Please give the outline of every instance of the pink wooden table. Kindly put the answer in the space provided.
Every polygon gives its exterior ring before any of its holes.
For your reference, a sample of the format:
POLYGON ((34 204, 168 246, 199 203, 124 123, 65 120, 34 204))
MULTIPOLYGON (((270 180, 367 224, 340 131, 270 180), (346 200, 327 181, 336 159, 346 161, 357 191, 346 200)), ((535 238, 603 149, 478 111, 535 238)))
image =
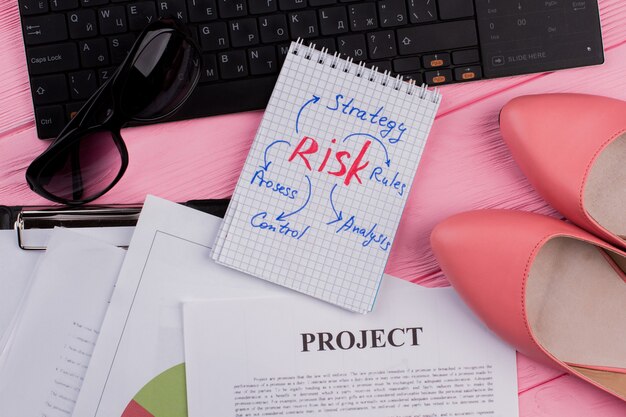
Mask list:
MULTIPOLYGON (((518 169, 500 138, 497 123, 498 110, 510 99, 520 95, 548 92, 582 92, 610 96, 626 100, 626 2, 622 0, 600 0, 607 63, 603 66, 444 87, 444 99, 414 184, 393 248, 386 272, 424 285, 435 286, 447 285, 432 255, 428 241, 429 233, 435 224, 449 215, 471 209, 494 208, 510 208, 550 214, 556 214, 536 193, 518 169)), ((222 198, 231 194, 263 112, 246 113, 129 129, 123 132, 130 154, 130 164, 126 175, 113 191, 100 199, 101 203, 141 202, 148 192, 176 201, 201 198, 222 198)), ((49 144, 37 139, 35 129, 16 0, 1 0, 0 5, 0 178, 0 205, 43 204, 48 203, 30 191, 25 183, 24 172, 30 161, 49 144)), ((545 367, 518 354, 520 413, 522 417, 566 416, 571 417, 611 417, 626 416, 626 404, 572 377, 545 367)))

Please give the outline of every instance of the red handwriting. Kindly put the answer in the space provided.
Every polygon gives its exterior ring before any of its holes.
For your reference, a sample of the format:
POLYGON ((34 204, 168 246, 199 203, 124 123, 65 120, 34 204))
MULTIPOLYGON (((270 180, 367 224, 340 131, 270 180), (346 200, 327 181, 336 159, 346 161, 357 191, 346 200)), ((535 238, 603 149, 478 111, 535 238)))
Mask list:
MULTIPOLYGON (((341 177, 345 175, 344 184, 348 186, 354 177, 359 183, 362 183, 358 173, 368 166, 369 162, 361 163, 372 141, 366 141, 356 157, 350 162, 351 154, 347 151, 337 151, 334 156, 335 161, 330 162, 331 168, 325 172, 331 175, 341 177)), ((317 140, 311 137, 305 136, 298 144, 287 161, 292 162, 297 156, 301 158, 308 170, 313 171, 315 167, 311 163, 312 160, 317 159, 320 148, 317 140)), ((319 173, 325 171, 329 164, 333 150, 330 146, 325 152, 322 161, 316 169, 319 173)), ((332 139, 331 143, 334 144, 338 141, 332 139)))

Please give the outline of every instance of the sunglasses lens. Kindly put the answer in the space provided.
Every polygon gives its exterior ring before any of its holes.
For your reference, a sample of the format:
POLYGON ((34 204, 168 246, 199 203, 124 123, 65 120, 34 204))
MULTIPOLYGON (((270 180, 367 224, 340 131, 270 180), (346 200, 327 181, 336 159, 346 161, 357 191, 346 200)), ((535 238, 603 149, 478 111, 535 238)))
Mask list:
POLYGON ((121 109, 126 116, 136 120, 153 120, 170 114, 182 104, 196 84, 200 70, 200 57, 196 47, 189 42, 182 34, 171 30, 162 30, 150 34, 144 39, 130 68, 129 74, 122 88, 121 109))
POLYGON ((88 133, 79 140, 59 151, 41 168, 37 180, 39 184, 44 190, 60 199, 74 201, 89 200, 96 197, 106 190, 115 180, 123 166, 121 153, 112 133, 103 131, 88 133))

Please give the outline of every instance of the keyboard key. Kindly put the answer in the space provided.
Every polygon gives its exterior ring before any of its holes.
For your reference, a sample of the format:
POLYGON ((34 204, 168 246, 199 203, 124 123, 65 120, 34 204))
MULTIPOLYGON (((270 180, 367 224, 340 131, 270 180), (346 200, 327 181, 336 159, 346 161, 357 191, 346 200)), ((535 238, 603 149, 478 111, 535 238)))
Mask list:
POLYGON ((109 61, 107 49, 107 44, 106 40, 102 38, 80 41, 78 45, 81 61, 83 67, 95 67, 108 65, 109 61))
POLYGON ((283 15, 273 15, 259 18, 259 29, 262 42, 267 43, 271 43, 288 40, 289 39, 286 17, 283 15))
POLYGON ((52 11, 63 11, 78 8, 79 4, 79 0, 50 0, 50 7, 52 11))
POLYGON ((204 51, 212 51, 225 49, 229 47, 228 32, 227 26, 225 22, 217 22, 199 26, 200 40, 201 46, 204 51))
POLYGON ((107 4, 109 0, 81 0, 83 6, 89 7, 92 6, 97 6, 107 4))
POLYGON ((378 2, 378 8, 380 23, 381 27, 390 27, 407 24, 405 0, 383 0, 378 2))
POLYGON ((367 52, 366 54, 367 47, 365 37, 363 34, 355 34, 351 35, 343 36, 337 38, 338 51, 342 54, 346 55, 352 58, 357 62, 367 59, 367 52))
POLYGON ((29 71, 31 75, 36 75, 56 72, 60 72, 77 69, 79 66, 79 60, 76 46, 73 42, 60 44, 50 45, 28 48, 26 52, 29 71))
POLYGON ((435 68, 446 67, 450 65, 451 61, 450 54, 446 53, 441 53, 437 54, 427 55, 423 56, 423 60, 424 68, 428 69, 435 68))
POLYGON ((392 66, 391 61, 373 61, 369 63, 366 66, 371 68, 376 67, 378 72, 384 73, 386 71, 392 72, 392 66))
POLYGON ((98 70, 98 81, 99 85, 103 84, 107 81, 113 76, 116 69, 117 68, 111 67, 107 68, 102 68, 98 70))
POLYGON ((230 39, 233 46, 238 47, 255 45, 259 43, 259 35, 258 33, 256 19, 252 18, 247 19, 233 20, 229 22, 230 32, 230 39))
POLYGON ((218 0, 219 13, 222 18, 230 18, 244 16, 247 14, 246 0, 218 0))
POLYGON ((474 7, 473 0, 438 0, 440 18, 444 20, 456 19, 461 18, 470 17, 474 16, 474 7))
POLYGON ((472 49, 470 50, 456 51, 452 53, 452 60, 455 65, 462 65, 481 61, 480 60, 479 53, 477 49, 472 49))
POLYGON ((81 102, 74 102, 70 103, 65 106, 65 115, 67 116, 67 120, 71 120, 75 116, 85 103, 84 101, 79 101, 81 102))
POLYGON ((195 22, 202 22, 209 21, 217 19, 217 15, 216 0, 187 0, 187 4, 189 15, 190 21, 195 22))
POLYGON ((378 59, 392 57, 397 55, 394 31, 390 30, 385 31, 380 31, 367 34, 369 57, 372 59, 378 59))
POLYGON ((281 10, 292 10, 304 8, 307 6, 306 1, 307 0, 278 0, 279 2, 279 6, 281 10))
POLYGON ((260 14, 269 13, 273 12, 277 10, 277 0, 253 0, 249 2, 249 12, 253 14, 260 14))
POLYGON ((306 11, 290 13, 288 18, 290 27, 291 38, 294 39, 301 38, 306 39, 319 36, 319 30, 317 22, 316 13, 313 9, 306 11))
POLYGON ((98 11, 100 33, 104 35, 128 32, 128 29, 125 10, 123 6, 114 6, 112 7, 103 8, 98 11))
POLYGON ((319 13, 321 32, 324 35, 331 35, 348 32, 348 21, 346 7, 335 7, 333 8, 328 8, 320 9, 319 13))
POLYGON ((88 98, 98 89, 98 82, 95 71, 91 70, 82 71, 68 74, 70 93, 73 100, 83 100, 88 98))
POLYGON ((448 83, 452 81, 452 70, 439 70, 437 71, 429 71, 424 74, 426 83, 430 85, 436 85, 448 83))
POLYGON ((468 81, 480 79, 482 78, 482 70, 480 66, 470 66, 466 67, 454 68, 455 81, 468 81))
POLYGON ((423 82, 423 78, 422 74, 418 72, 419 73, 410 73, 404 74, 402 75, 404 80, 407 81, 411 81, 411 80, 415 81, 416 86, 417 85, 421 85, 423 82))
POLYGON ((309 5, 312 6, 321 6, 332 5, 336 3, 338 1, 336 0, 309 0, 309 5))
POLYGON ((322 48, 326 48, 328 53, 332 54, 336 52, 336 47, 335 40, 332 38, 325 38, 321 39, 317 39, 310 41, 315 44, 317 50, 322 50, 322 48))
POLYGON ((350 18, 350 26, 352 31, 357 31, 375 29, 378 27, 376 7, 376 4, 372 2, 367 2, 369 3, 358 4, 348 7, 349 16, 350 18))
POLYGON ((22 24, 24 32, 25 45, 35 45, 66 40, 68 37, 65 20, 65 16, 62 14, 50 14, 50 15, 31 17, 22 19, 22 24))
POLYGON ((37 107, 35 110, 36 121, 38 136, 41 138, 51 138, 57 136, 66 124, 65 111, 61 105, 55 105, 53 106, 37 107))
POLYGON ((108 39, 109 43, 109 49, 111 61, 112 65, 117 65, 121 64, 127 55, 130 51, 135 41, 135 35, 129 33, 111 37, 108 39))
POLYGON ((127 6, 128 18, 130 29, 134 31, 138 30, 142 30, 145 26, 154 21, 157 20, 157 14, 155 4, 152 2, 141 2, 137 3, 131 4, 127 6))
POLYGON ((20 11, 23 16, 27 16, 32 15, 44 13, 48 11, 48 0, 19 0, 19 5, 20 11))
POLYGON ((429 22, 437 20, 437 11, 436 4, 435 0, 408 0, 408 9, 409 19, 411 23, 422 23, 429 22))
POLYGON ((393 70, 397 73, 414 72, 421 69, 420 59, 417 57, 409 57, 407 58, 400 58, 393 60, 393 70))
POLYGON ((232 51, 218 54, 218 59, 220 72, 222 79, 232 79, 248 76, 248 70, 246 56, 246 52, 241 50, 237 51, 232 51))
POLYGON ((282 44, 277 46, 277 54, 279 62, 279 66, 283 66, 282 65, 287 56, 290 46, 289 42, 285 44, 282 44))
POLYGON ((96 12, 91 9, 83 9, 68 14, 67 17, 70 37, 73 39, 81 39, 96 36, 98 32, 97 27, 97 21, 96 12))
POLYGON ((253 75, 259 75, 270 74, 278 72, 278 62, 275 49, 273 46, 263 46, 263 47, 248 49, 248 56, 250 64, 250 73, 253 75))
POLYGON ((157 3, 158 14, 160 18, 171 18, 181 23, 188 23, 185 0, 158 0, 157 3))
POLYGON ((218 80, 218 75, 217 60, 216 55, 212 54, 206 54, 202 56, 202 69, 201 73, 200 82, 209 82, 218 80))
POLYGON ((473 20, 458 21, 418 26, 407 28, 397 29, 397 34, 399 42, 399 51, 401 55, 410 55, 432 51, 445 50, 455 48, 470 47, 478 44, 475 21, 473 20))
POLYGON ((30 79, 33 96, 33 101, 35 105, 48 104, 62 102, 68 100, 67 82, 64 74, 57 74, 53 75, 38 77, 34 77, 30 79))

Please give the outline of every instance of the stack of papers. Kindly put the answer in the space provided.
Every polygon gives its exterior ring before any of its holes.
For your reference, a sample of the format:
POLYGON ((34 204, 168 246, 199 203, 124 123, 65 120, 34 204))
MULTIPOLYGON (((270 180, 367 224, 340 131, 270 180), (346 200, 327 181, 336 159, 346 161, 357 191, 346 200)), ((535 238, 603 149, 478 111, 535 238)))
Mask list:
POLYGON ((294 416, 301 415, 379 417, 427 415, 434 413, 517 416, 515 351, 498 340, 475 319, 451 289, 426 289, 389 276, 381 288, 377 310, 361 316, 216 264, 209 255, 222 221, 216 217, 149 196, 127 253, 105 243, 57 230, 38 268, 12 328, 10 340, 0 358, 0 416, 25 417, 33 415, 91 417, 204 417, 229 415, 294 416))

